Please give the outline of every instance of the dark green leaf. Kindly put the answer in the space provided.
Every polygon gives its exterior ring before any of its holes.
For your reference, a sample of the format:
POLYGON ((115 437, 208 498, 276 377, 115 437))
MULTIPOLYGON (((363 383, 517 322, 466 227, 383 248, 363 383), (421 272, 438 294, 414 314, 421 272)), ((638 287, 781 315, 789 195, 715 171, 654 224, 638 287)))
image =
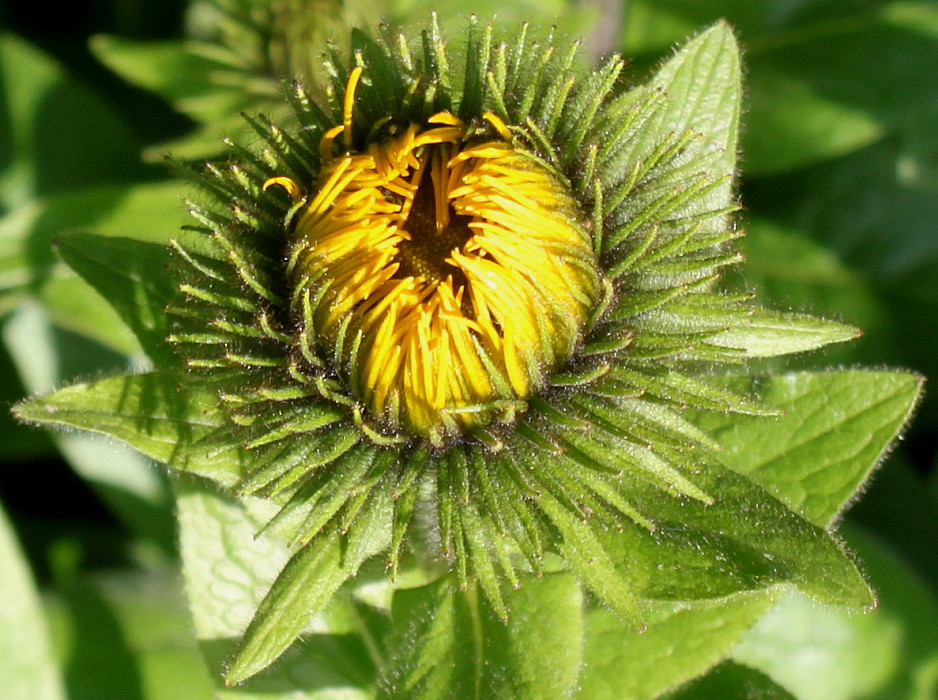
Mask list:
MULTIPOLYGON (((169 490, 162 474, 153 467, 152 463, 133 450, 102 440, 97 436, 71 431, 52 434, 52 440, 77 474, 87 481, 113 512, 137 534, 158 545, 171 556, 175 549, 175 535, 169 490)), ((34 304, 25 304, 12 314, 3 328, 3 337, 28 393, 35 394, 52 391, 54 387, 79 376, 109 372, 126 368, 126 359, 83 337, 57 328, 51 324, 43 309, 34 304)))
POLYGON ((696 483, 715 499, 712 504, 665 494, 642 482, 630 483, 626 488, 640 512, 652 514, 655 531, 633 526, 602 533, 603 543, 617 565, 639 581, 641 597, 662 600, 681 600, 719 597, 746 590, 757 590, 782 582, 790 582, 821 602, 865 607, 872 603, 870 592, 851 561, 827 532, 799 517, 745 476, 720 468, 704 468, 696 477, 696 483))
POLYGON ((0 33, 0 214, 16 209, 36 197, 104 183, 111 183, 142 174, 135 141, 126 127, 105 103, 50 58, 21 39, 7 33, 0 33))
POLYGON ((736 663, 729 661, 721 664, 702 677, 694 681, 677 691, 661 696, 661 700, 799 700, 769 677, 758 671, 736 663))
POLYGON ((140 240, 165 243, 178 231, 184 219, 180 197, 181 189, 178 181, 142 184, 91 187, 75 192, 57 194, 30 202, 0 219, 0 291, 17 289, 29 285, 37 286, 58 274, 53 246, 55 236, 88 228, 101 235, 130 237, 140 240))
POLYGON ((751 104, 746 142, 747 166, 752 173, 792 169, 825 158, 835 157, 873 142, 884 133, 908 122, 913 115, 932 111, 938 88, 938 76, 919 67, 938 61, 938 11, 931 2, 889 2, 879 10, 828 23, 818 23, 804 31, 751 42, 749 54, 751 104), (876 45, 876 57, 871 60, 869 46, 876 45))
POLYGON ((150 700, 208 700, 213 698, 211 679, 201 659, 191 628, 191 622, 175 572, 155 570, 144 573, 121 571, 63 580, 47 600, 47 608, 58 652, 67 669, 66 682, 68 697, 74 700, 98 698, 146 698, 150 700))
POLYGON ((455 576, 449 575, 429 585, 395 592, 392 609, 392 625, 386 645, 390 656, 379 686, 378 698, 421 699, 463 697, 519 699, 564 697, 575 684, 580 663, 583 628, 581 595, 575 578, 566 572, 535 578, 526 576, 520 588, 506 595, 507 621, 500 620, 483 595, 475 587, 462 591, 455 588, 455 576))

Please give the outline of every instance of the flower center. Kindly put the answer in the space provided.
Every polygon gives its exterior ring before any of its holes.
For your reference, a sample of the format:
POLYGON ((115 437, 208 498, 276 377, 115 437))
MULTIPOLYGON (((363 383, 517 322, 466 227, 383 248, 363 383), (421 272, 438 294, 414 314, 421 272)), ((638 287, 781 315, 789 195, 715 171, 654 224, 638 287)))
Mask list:
POLYGON ((449 113, 436 114, 425 126, 413 125, 386 142, 370 145, 364 153, 353 152, 348 138, 344 155, 332 156, 332 140, 351 125, 350 107, 344 125, 328 131, 323 141, 324 167, 295 225, 287 268, 294 291, 292 308, 304 338, 331 359, 332 368, 343 376, 353 393, 383 423, 429 438, 434 443, 496 420, 510 421, 517 405, 544 385, 548 373, 571 355, 599 287, 596 261, 577 206, 560 179, 539 161, 512 146, 507 128, 493 115, 485 115, 500 138, 468 142, 463 124, 449 113))
POLYGON ((439 282, 451 276, 456 286, 461 287, 467 282, 460 269, 447 260, 453 250, 461 250, 475 235, 470 225, 472 217, 456 213, 449 201, 440 202, 436 194, 433 173, 446 166, 438 159, 434 159, 431 166, 424 168, 411 204, 409 213, 402 229, 410 234, 410 238, 400 241, 395 261, 400 266, 396 276, 400 278, 421 277, 429 281, 439 282), (444 217, 439 216, 441 206, 446 208, 444 217))

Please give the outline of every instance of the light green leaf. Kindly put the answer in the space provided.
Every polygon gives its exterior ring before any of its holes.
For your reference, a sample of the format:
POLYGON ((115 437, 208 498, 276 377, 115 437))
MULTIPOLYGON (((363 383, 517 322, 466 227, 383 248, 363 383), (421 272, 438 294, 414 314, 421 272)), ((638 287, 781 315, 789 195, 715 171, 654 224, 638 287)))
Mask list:
MULTIPOLYGON (((64 268, 60 270, 62 275, 49 280, 37 290, 37 298, 55 326, 69 332, 80 335, 117 353, 143 360, 143 351, 137 339, 111 306, 103 302, 100 295, 83 280, 71 274, 64 268)), ((23 299, 11 296, 8 301, 23 303, 23 299)))
POLYGON ((674 692, 661 696, 661 700, 800 700, 763 673, 731 661, 727 661, 716 667, 707 674, 674 692))
POLYGON ((448 575, 429 585, 395 592, 392 609, 392 623, 387 645, 389 660, 380 681, 378 697, 398 700, 444 698, 563 698, 575 684, 579 667, 583 629, 581 593, 574 577, 567 573, 555 573, 538 578, 526 577, 519 589, 505 596, 509 619, 503 623, 475 586, 463 591, 455 590, 455 576, 448 575))
POLYGON ((13 409, 21 420, 55 426, 75 428, 106 435, 126 443, 152 459, 227 484, 234 484, 241 477, 240 454, 234 450, 221 451, 199 446, 198 441, 226 423, 219 412, 216 395, 210 390, 184 382, 172 373, 153 373, 121 376, 68 386, 50 395, 23 402, 13 409))
MULTIPOLYGON (((52 434, 55 445, 77 474, 87 481, 113 512, 137 534, 159 545, 166 554, 172 555, 176 546, 170 493, 163 475, 146 459, 132 450, 85 433, 72 432, 52 434)), ((128 361, 84 337, 60 330, 51 324, 44 309, 29 302, 21 306, 3 325, 2 336, 28 393, 35 394, 52 391, 54 387, 75 377, 125 369, 128 361)))
POLYGON ((90 49, 104 64, 130 82, 138 86, 157 93, 173 102, 174 106, 199 121, 209 120, 244 109, 251 102, 249 93, 231 88, 222 88, 212 77, 213 72, 220 69, 219 63, 194 51, 192 43, 179 40, 157 41, 140 41, 114 36, 99 35, 92 39, 90 49), (229 104, 216 104, 220 93, 227 93, 229 104))
POLYGON ((145 698, 149 700, 209 700, 213 697, 210 677, 200 657, 176 572, 152 570, 145 573, 123 571, 64 579, 47 598, 47 608, 58 656, 68 670, 66 681, 69 698, 145 698))
POLYGON ((190 479, 179 482, 177 493, 183 568, 196 634, 217 685, 216 692, 219 698, 236 700, 272 700, 287 694, 298 700, 364 700, 369 696, 364 689, 374 684, 375 660, 369 653, 367 644, 374 646, 357 606, 345 595, 334 596, 328 608, 310 620, 304 612, 305 639, 286 653, 275 666, 236 689, 224 688, 220 670, 228 664, 247 623, 291 554, 285 543, 270 533, 256 534, 277 509, 271 503, 255 499, 243 499, 238 503, 208 486, 190 479))
POLYGON ((49 634, 46 621, 27 561, 18 547, 14 533, 2 509, 0 509, 0 599, 3 603, 0 607, 0 657, 3 661, 0 677, 0 696, 10 700, 63 700, 65 696, 59 669, 51 653, 49 634))
MULTIPOLYGON (((258 606, 254 616, 244 633, 241 644, 225 676, 227 685, 236 685, 255 675, 281 656, 306 627, 314 615, 323 611, 342 585, 357 574, 360 567, 366 560, 388 549, 393 515, 390 500, 378 487, 346 530, 334 519, 309 541, 304 540, 283 568, 258 606)), ((360 465, 367 469, 376 459, 376 449, 362 449, 336 468, 355 470, 360 465)), ((322 523, 326 523, 331 514, 328 502, 319 504, 318 517, 324 513, 322 523)))
POLYGON ((281 656, 307 626, 314 615, 322 612, 342 585, 357 572, 359 561, 343 561, 342 542, 338 532, 334 530, 319 537, 310 544, 303 546, 286 564, 259 605, 251 623, 245 631, 242 643, 225 677, 226 685, 236 685, 260 672, 281 656))
POLYGON ((859 330, 849 326, 808 315, 757 309, 746 324, 708 338, 708 344, 715 346, 741 350, 750 358, 762 358, 814 350, 829 344, 850 341, 860 336, 859 330))
MULTIPOLYGON (((609 129, 619 128, 619 123, 630 121, 629 112, 637 105, 645 104, 639 110, 640 127, 612 147, 607 143, 597 144, 602 160, 601 167, 607 178, 621 179, 635 168, 645 182, 633 184, 621 206, 631 218, 663 227, 672 234, 688 221, 693 221, 696 236, 726 231, 727 210, 734 202, 732 177, 735 172, 741 92, 741 78, 738 48, 731 30, 725 23, 718 23, 692 39, 653 76, 647 85, 627 93, 611 103, 602 117, 609 121, 609 129), (660 216, 649 218, 661 205, 659 201, 663 192, 683 192, 692 186, 702 188, 700 192, 682 199, 677 209, 660 216), (662 149, 680 143, 680 168, 665 159, 662 167, 662 149), (646 163, 658 163, 647 173, 642 172, 646 163)), ((617 197, 612 187, 608 196, 617 197)))
POLYGON ((137 155, 137 144, 127 128, 106 104, 48 56, 26 42, 6 32, 0 32, 0 140, 0 215, 24 205, 36 197, 74 189, 79 182, 84 187, 139 176, 142 172, 137 155))
POLYGON ((851 700, 858 698, 873 700, 928 700, 938 695, 938 603, 932 590, 917 578, 907 565, 870 536, 852 528, 844 528, 848 540, 862 557, 872 584, 878 592, 878 608, 864 615, 858 615, 834 608, 821 608, 801 596, 788 597, 757 625, 734 652, 734 659, 763 671, 793 691, 800 700, 851 700))
POLYGON ((37 285, 63 275, 63 267, 56 262, 53 246, 54 238, 65 233, 88 229, 105 236, 122 236, 164 244, 177 233, 185 218, 179 182, 172 181, 129 185, 105 185, 52 195, 27 203, 0 219, 0 291, 14 290, 29 285, 37 285))
POLYGON ((622 700, 657 697, 661 693, 695 677, 721 659, 779 596, 778 589, 741 593, 726 598, 688 603, 647 602, 643 613, 649 629, 637 635, 606 608, 590 607, 586 613, 586 630, 583 669, 579 680, 577 697, 586 700, 622 700))
POLYGON ((272 100, 265 100, 247 87, 249 81, 263 84, 271 98, 276 92, 277 79, 267 75, 240 74, 228 66, 198 52, 196 43, 173 40, 159 42, 134 40, 113 36, 96 36, 90 43, 91 50, 104 64, 133 84, 155 92, 171 102, 176 109, 200 124, 196 131, 173 141, 148 148, 144 153, 148 160, 158 160, 170 152, 174 157, 194 159, 217 155, 223 148, 223 138, 247 136, 250 130, 241 115, 245 112, 269 111, 280 107, 272 100))
POLYGON ((166 246, 124 238, 110 238, 87 234, 77 234, 61 238, 58 243, 58 251, 63 260, 110 303, 137 338, 149 357, 163 369, 180 363, 166 340, 169 330, 169 319, 164 309, 175 296, 176 289, 168 274, 169 252, 166 246))
MULTIPOLYGON (((651 90, 663 90, 670 99, 648 127, 647 140, 660 144, 667 135, 678 129, 690 129, 700 136, 689 149, 697 158, 712 160, 713 176, 730 175, 735 171, 741 91, 741 72, 738 46, 731 28, 724 21, 718 23, 691 40, 661 68, 649 84, 651 90)), ((711 194, 710 198, 725 205, 731 198, 731 184, 728 180, 725 186, 711 194)))
POLYGON ((821 373, 796 373, 771 377, 754 385, 754 389, 765 402, 784 410, 783 416, 771 418, 705 416, 700 421, 724 447, 723 459, 732 468, 751 477, 783 502, 817 525, 826 525, 839 514, 906 424, 919 398, 924 379, 912 373, 852 370, 821 373))
POLYGON ((836 318, 863 330, 863 335, 854 342, 826 350, 823 357, 825 363, 854 362, 860 357, 881 361, 890 354, 888 331, 892 321, 873 281, 841 260, 834 252, 813 240, 804 229, 757 216, 749 216, 745 223, 748 233, 741 242, 746 262, 739 275, 741 286, 753 291, 763 304, 780 308, 808 310, 812 313, 836 318))

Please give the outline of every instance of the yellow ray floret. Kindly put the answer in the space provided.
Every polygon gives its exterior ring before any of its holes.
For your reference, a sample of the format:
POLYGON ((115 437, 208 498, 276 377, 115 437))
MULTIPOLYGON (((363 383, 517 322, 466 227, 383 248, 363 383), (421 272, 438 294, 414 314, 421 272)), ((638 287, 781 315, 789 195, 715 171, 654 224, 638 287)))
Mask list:
MULTIPOLYGON (((596 262, 576 205, 558 177, 541 163, 513 146, 508 128, 493 114, 484 115, 493 138, 468 138, 465 126, 450 113, 435 114, 425 125, 412 125, 385 141, 354 152, 351 135, 354 92, 362 71, 356 69, 349 81, 342 124, 326 132, 321 145, 325 165, 295 223, 288 272, 301 300, 294 312, 321 352, 332 355, 332 366, 349 380, 351 390, 381 422, 439 441, 499 418, 498 407, 527 397, 542 388, 547 374, 570 356, 599 288, 596 262), (342 134, 343 153, 334 155, 334 140, 342 134)), ((273 178, 268 184, 280 184, 297 200, 302 189, 285 178, 273 178)))

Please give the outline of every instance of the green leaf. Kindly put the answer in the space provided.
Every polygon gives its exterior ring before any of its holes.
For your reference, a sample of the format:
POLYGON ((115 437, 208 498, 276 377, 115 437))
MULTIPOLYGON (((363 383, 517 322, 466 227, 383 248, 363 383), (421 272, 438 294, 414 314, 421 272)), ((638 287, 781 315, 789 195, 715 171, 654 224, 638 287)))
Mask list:
POLYGON ((78 182, 84 187, 139 176, 142 170, 137 157, 137 144, 127 128, 107 105, 53 60, 26 42, 8 33, 0 32, 0 173, 0 215, 17 208, 38 196, 74 189, 78 182))
POLYGON ((863 330, 863 336, 850 344, 828 349, 823 356, 825 363, 856 362, 858 358, 879 362, 890 354, 889 329, 892 322, 883 300, 878 297, 877 285, 860 271, 843 262, 835 253, 812 239, 804 229, 785 225, 781 222, 751 215, 745 222, 748 234, 741 242, 746 261, 745 267, 738 275, 741 287, 755 292, 758 299, 767 306, 808 310, 812 313, 840 319, 863 330))
POLYGON ((229 485, 235 483, 241 476, 241 454, 234 450, 223 451, 199 445, 199 441, 226 423, 217 406, 218 400, 214 392, 203 387, 186 382, 172 373, 154 373, 121 376, 68 386, 50 395, 23 402, 13 409, 21 420, 49 425, 76 428, 106 435, 126 443, 152 459, 229 485))
POLYGON ((784 410, 783 416, 772 418, 706 416, 700 422, 724 446, 723 459, 732 468, 751 477, 787 505, 817 525, 826 525, 836 518, 905 426, 920 396, 923 380, 920 376, 908 373, 853 370, 822 373, 796 373, 771 377, 755 383, 753 388, 766 403, 784 410))
POLYGON ((763 673, 731 661, 727 661, 721 664, 704 676, 694 681, 677 691, 661 696, 661 700, 796 700, 798 699, 763 673))
MULTIPOLYGON (((827 95, 808 80, 788 74, 784 69, 788 51, 799 49, 788 47, 784 52, 769 52, 770 58, 757 59, 747 81, 749 114, 746 122, 753 127, 747 130, 744 138, 745 168, 747 174, 758 175, 793 169, 841 155, 866 146, 882 137, 885 131, 883 124, 867 111, 842 102, 827 95)), ((845 77, 834 73, 831 78, 845 77)))
MULTIPOLYGON (((773 217, 785 232, 805 237, 828 250, 865 288, 852 304, 844 304, 844 318, 861 326, 867 334, 847 361, 874 362, 913 369, 929 377, 938 374, 938 355, 932 351, 938 343, 938 324, 929 322, 938 315, 938 239, 931 232, 938 213, 938 138, 938 122, 934 114, 918 117, 900 133, 845 158, 786 177, 775 177, 752 183, 748 189, 748 205, 763 217, 773 217), (861 302, 872 303, 872 323, 861 317, 846 315, 861 302)), ((938 398, 930 392, 925 398, 916 429, 933 432, 938 422, 938 398)), ((834 303, 843 304, 840 297, 829 300, 822 296, 810 304, 819 311, 838 313, 834 303)))
POLYGON ((90 47, 96 57, 112 70, 133 84, 154 92, 171 101, 177 109, 200 121, 208 121, 243 109, 250 103, 249 94, 232 88, 223 88, 211 76, 220 68, 219 63, 194 51, 192 44, 179 40, 159 41, 140 41, 113 36, 99 35, 92 39, 90 47), (220 92, 228 95, 229 103, 220 103, 220 92))
MULTIPOLYGON (((147 459, 128 448, 108 443, 88 433, 53 433, 52 440, 75 472, 88 482, 111 510, 137 534, 155 543, 171 557, 175 549, 175 536, 170 495, 166 481, 147 459)), ((34 304, 23 304, 4 324, 2 336, 28 393, 35 394, 52 391, 54 387, 79 375, 98 374, 126 368, 126 359, 83 337, 61 330, 52 325, 43 309, 34 304)))
POLYGON ((711 337, 707 342, 715 346, 741 350, 750 358, 763 358, 814 350, 829 344, 850 341, 860 336, 859 330, 850 326, 807 315, 759 309, 752 314, 748 323, 711 337))
MULTIPOLYGON (((644 138, 653 143, 659 144, 667 140, 667 136, 677 130, 691 129, 699 136, 688 150, 700 160, 710 160, 713 176, 728 175, 735 173, 739 118, 741 103, 741 72, 738 46, 731 28, 724 22, 719 22, 691 40, 659 70, 649 84, 650 88, 663 90, 669 98, 664 109, 657 113, 644 138)), ((731 199, 731 183, 727 181, 725 186, 710 194, 710 200, 725 206, 731 199)))
POLYGON ((90 228, 98 234, 108 236, 122 236, 164 244, 177 232, 185 219, 180 196, 182 187, 175 181, 142 184, 90 186, 76 192, 60 193, 29 202, 0 219, 0 291, 18 289, 28 284, 35 285, 61 274, 57 269, 53 246, 54 238, 65 233, 90 228))
POLYGON ((244 635, 244 641, 225 677, 227 685, 236 685, 256 674, 276 660, 306 627, 312 615, 322 611, 336 592, 355 572, 356 567, 343 565, 342 541, 338 531, 334 530, 315 539, 312 543, 301 548, 285 566, 260 604, 244 635))
POLYGON ((172 103, 175 108, 200 124, 194 133, 147 149, 144 154, 148 160, 158 160, 168 152, 177 158, 197 159, 217 155, 223 148, 223 138, 247 136, 250 131, 241 115, 245 112, 269 111, 278 108, 277 103, 250 90, 251 85, 272 97, 276 94, 276 79, 267 74, 248 75, 207 55, 201 55, 194 43, 172 40, 159 42, 134 40, 113 36, 97 36, 91 40, 90 47, 95 56, 111 69, 133 84, 157 93, 172 103))
POLYGON ((938 45, 934 39, 938 15, 930 2, 841 3, 816 0, 782 4, 774 0, 748 0, 745 4, 728 0, 635 0, 629 3, 628 21, 624 31, 624 50, 627 55, 650 52, 661 53, 703 24, 723 18, 739 32, 747 60, 747 127, 742 138, 745 172, 763 174, 802 167, 865 147, 922 113, 931 111, 937 86, 933 76, 916 68, 934 62, 938 45), (868 46, 877 46, 877 60, 870 60, 868 46))
POLYGON ((788 581, 823 603, 866 607, 873 602, 868 588, 853 564, 827 532, 799 517, 747 477, 723 468, 702 468, 695 478, 696 484, 715 499, 709 505, 694 499, 673 497, 639 480, 622 485, 641 512, 653 514, 654 531, 634 526, 598 534, 615 564, 641 587, 634 592, 642 598, 676 601, 719 597, 742 591, 760 589, 788 581))
MULTIPOLYGON (((625 138, 610 145, 608 132, 601 137, 607 140, 596 145, 601 156, 600 166, 606 179, 615 178, 629 180, 627 173, 635 169, 647 182, 634 184, 621 205, 634 218, 643 222, 654 211, 663 192, 682 192, 692 186, 705 188, 701 193, 682 199, 678 209, 648 220, 649 225, 660 225, 672 229, 684 222, 693 221, 696 235, 726 231, 727 208, 734 203, 732 177, 735 172, 741 92, 741 78, 738 48, 731 30, 725 23, 718 23, 691 40, 654 75, 647 85, 627 93, 612 102, 604 114, 610 129, 620 128, 619 123, 630 121, 629 114, 638 104, 640 125, 625 138), (662 157, 662 149, 680 143, 680 167, 662 157), (645 172, 646 163, 650 164, 650 174, 645 172)), ((615 188, 610 188, 609 197, 616 197, 615 188)))
POLYGON ((217 697, 241 700, 265 700, 287 694, 299 700, 366 700, 365 688, 374 684, 375 660, 368 651, 376 645, 362 619, 360 608, 344 595, 334 597, 328 608, 307 622, 303 643, 293 646, 275 666, 235 690, 222 686, 221 667, 227 666, 248 621, 291 553, 285 543, 270 533, 257 533, 276 511, 274 504, 257 499, 243 499, 238 503, 203 483, 183 478, 177 488, 183 570, 196 633, 214 679, 217 697))
POLYGON ((909 122, 911 116, 932 111, 938 88, 938 77, 917 67, 938 62, 938 42, 935 37, 938 26, 938 10, 929 2, 890 2, 873 12, 862 12, 853 17, 806 27, 803 31, 752 42, 749 53, 751 108, 745 146, 749 171, 763 173, 802 167, 821 158, 838 156, 873 142, 885 133, 909 122), (877 60, 870 60, 870 45, 877 46, 877 60))
POLYGON ((54 195, 31 201, 0 219, 0 313, 14 307, 30 295, 39 295, 57 324, 97 340, 123 353, 132 354, 139 352, 137 343, 121 322, 117 314, 55 257, 54 242, 57 236, 83 229, 93 229, 104 236, 125 236, 164 244, 178 230, 183 221, 179 184, 174 181, 131 185, 105 185, 54 195))
POLYGON ((76 234, 59 239, 58 250, 63 260, 108 301, 135 335, 143 348, 156 365, 165 368, 178 364, 178 359, 166 341, 169 330, 169 321, 165 309, 177 292, 168 272, 169 252, 165 246, 124 238, 110 238, 87 234, 76 234))
POLYGON ((566 696, 576 683, 583 630, 581 594, 575 578, 569 573, 555 573, 538 578, 525 577, 520 588, 506 595, 508 621, 502 621, 476 587, 457 591, 454 575, 448 575, 429 585, 395 592, 392 609, 392 625, 386 645, 390 657, 380 681, 378 697, 399 699, 466 698, 553 698, 566 696))
POLYGON ((0 695, 11 700, 64 700, 65 694, 59 669, 52 655, 46 621, 27 561, 18 547, 14 533, 2 509, 0 509, 0 600, 4 601, 0 609, 0 657, 3 661, 3 672, 0 676, 0 695))
POLYGON ((729 597, 692 603, 665 603, 648 601, 643 611, 648 627, 642 634, 635 634, 607 609, 600 607, 589 607, 586 613, 586 628, 583 670, 579 680, 577 697, 587 700, 621 700, 656 697, 661 693, 695 677, 722 659, 779 596, 778 589, 741 593, 729 597))
POLYGON ((69 698, 146 698, 150 700, 208 700, 213 698, 212 683, 200 656, 191 628, 191 622, 176 573, 171 571, 152 570, 145 572, 117 571, 61 580, 55 590, 47 596, 47 609, 58 655, 68 670, 66 677, 69 698))
POLYGON ((744 4, 734 0, 629 0, 628 21, 623 28, 624 49, 627 54, 636 53, 663 52, 698 28, 719 18, 723 18, 746 38, 772 35, 796 28, 804 30, 819 20, 829 23, 855 18, 860 10, 855 4, 830 3, 825 0, 800 0, 794 3, 780 2, 776 0, 748 0, 744 4))
POLYGON ((863 616, 832 608, 821 608, 800 596, 789 597, 758 623, 733 654, 735 659, 765 672, 792 690, 800 700, 850 700, 854 698, 927 700, 938 695, 938 603, 933 590, 918 579, 905 563, 870 536, 852 528, 845 528, 848 540, 863 558, 871 581, 878 592, 879 606, 863 616))

